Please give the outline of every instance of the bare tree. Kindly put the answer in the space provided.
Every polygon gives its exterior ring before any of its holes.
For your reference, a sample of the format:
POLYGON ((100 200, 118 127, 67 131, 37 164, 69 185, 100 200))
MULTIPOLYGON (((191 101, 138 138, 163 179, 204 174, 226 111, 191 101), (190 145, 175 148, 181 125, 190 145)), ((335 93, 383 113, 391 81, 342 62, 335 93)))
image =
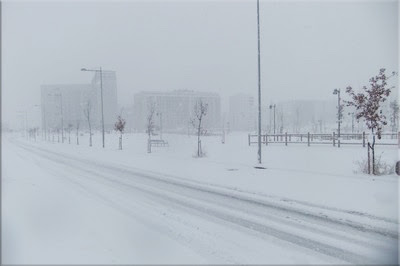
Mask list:
POLYGON ((120 114, 117 119, 117 123, 116 121, 114 128, 115 130, 120 132, 119 143, 119 149, 122 150, 122 134, 123 134, 126 122, 121 116, 120 114))
MULTIPOLYGON (((368 156, 369 158, 369 149, 372 149, 372 173, 375 174, 375 133, 380 140, 381 136, 382 127, 387 124, 386 117, 383 113, 381 107, 381 103, 385 102, 394 86, 387 88, 387 80, 396 74, 394 71, 390 76, 386 76, 384 68, 381 68, 377 76, 370 78, 368 87, 364 85, 362 89, 365 92, 356 93, 351 86, 346 87, 346 92, 350 95, 351 99, 350 101, 345 101, 348 106, 352 106, 356 108, 356 119, 362 119, 365 121, 367 128, 371 130, 373 140, 372 141, 372 145, 368 140, 368 156)), ((368 159, 368 173, 370 173, 370 160, 368 159)))
POLYGON ((148 111, 146 128, 146 132, 148 135, 148 153, 151 153, 151 137, 154 131, 155 125, 154 120, 154 116, 156 108, 155 104, 154 102, 150 102, 148 106, 148 111))
POLYGON ((79 134, 80 120, 78 120, 80 119, 76 120, 76 144, 79 145, 79 134))
POLYGON ((71 142, 71 133, 73 126, 73 124, 69 123, 68 126, 68 133, 69 137, 68 135, 69 141, 69 145, 71 142))
POLYGON ((89 146, 92 146, 92 139, 91 122, 91 108, 92 110, 91 102, 89 101, 87 101, 86 105, 83 111, 88 123, 89 131, 89 136, 90 134, 89 141, 89 146))
POLYGON ((204 118, 207 114, 208 108, 208 104, 204 103, 202 100, 198 100, 195 105, 194 108, 194 116, 191 120, 191 122, 193 126, 197 132, 197 141, 198 139, 197 148, 197 157, 203 157, 204 155, 201 145, 201 138, 200 138, 204 130, 203 131, 202 123, 204 118))
POLYGON ((390 101, 391 117, 390 119, 391 121, 392 132, 397 132, 398 127, 399 113, 399 105, 397 101, 395 100, 391 102, 390 101))

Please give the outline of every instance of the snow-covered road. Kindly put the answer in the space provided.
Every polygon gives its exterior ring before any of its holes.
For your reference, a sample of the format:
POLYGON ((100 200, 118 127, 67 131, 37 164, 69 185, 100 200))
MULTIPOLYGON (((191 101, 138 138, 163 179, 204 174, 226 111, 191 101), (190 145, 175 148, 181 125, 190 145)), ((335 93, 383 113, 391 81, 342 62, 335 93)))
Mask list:
MULTIPOLYGON (((227 187, 160 173, 163 169, 156 169, 153 173, 113 162, 105 163, 79 156, 75 156, 53 149, 43 148, 13 139, 9 145, 16 151, 24 153, 44 171, 59 179, 68 180, 71 189, 79 189, 97 202, 120 212, 129 219, 139 222, 151 230, 170 239, 179 246, 190 250, 199 257, 189 255, 185 262, 198 263, 204 262, 217 263, 341 263, 371 264, 396 263, 398 259, 398 221, 389 218, 299 201, 274 197, 263 194, 240 191, 227 187)), ((181 261, 174 256, 158 261, 153 259, 137 261, 126 258, 122 262, 134 263, 153 262, 175 263, 181 261)), ((152 255, 157 256, 157 248, 152 255)))

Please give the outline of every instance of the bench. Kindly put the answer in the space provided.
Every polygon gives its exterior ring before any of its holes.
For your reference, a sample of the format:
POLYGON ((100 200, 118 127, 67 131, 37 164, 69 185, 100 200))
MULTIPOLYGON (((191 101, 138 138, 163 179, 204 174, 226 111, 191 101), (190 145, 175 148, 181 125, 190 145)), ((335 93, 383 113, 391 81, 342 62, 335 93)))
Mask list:
POLYGON ((150 142, 151 146, 160 147, 162 147, 169 146, 168 142, 164 140, 160 139, 154 139, 150 140, 150 142))

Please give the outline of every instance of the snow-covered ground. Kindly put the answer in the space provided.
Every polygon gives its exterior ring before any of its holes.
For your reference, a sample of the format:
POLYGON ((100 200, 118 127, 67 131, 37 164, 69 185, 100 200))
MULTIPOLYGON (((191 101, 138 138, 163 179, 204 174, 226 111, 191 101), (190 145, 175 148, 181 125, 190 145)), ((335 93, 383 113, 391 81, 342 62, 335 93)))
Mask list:
MULTIPOLYGON (((358 169, 354 162, 366 157, 366 148, 351 146, 333 147, 329 145, 317 146, 275 144, 263 147, 263 166, 268 169, 255 169, 257 146, 248 146, 246 134, 232 133, 227 135, 225 144, 221 143, 220 137, 203 137, 203 146, 208 155, 204 158, 194 158, 197 138, 184 135, 164 135, 170 146, 154 148, 152 153, 147 153, 146 134, 125 134, 123 141, 123 150, 118 150, 118 134, 106 134, 106 149, 101 148, 101 134, 94 135, 93 147, 88 147, 88 135, 80 136, 80 146, 75 145, 75 136, 63 143, 26 140, 18 135, 2 134, 2 247, 3 263, 193 263, 329 263, 398 263, 398 206, 399 179, 396 175, 375 177, 353 172, 358 169)), ((382 159, 391 164, 398 160, 398 147, 382 146, 377 148, 377 154, 382 154, 382 159)))

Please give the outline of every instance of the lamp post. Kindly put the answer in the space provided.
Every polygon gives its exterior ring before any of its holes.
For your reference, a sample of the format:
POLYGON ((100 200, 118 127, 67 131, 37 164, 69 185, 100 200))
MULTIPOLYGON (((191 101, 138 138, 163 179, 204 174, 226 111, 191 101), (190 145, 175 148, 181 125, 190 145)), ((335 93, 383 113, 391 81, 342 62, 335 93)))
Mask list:
POLYGON ((338 110, 338 147, 340 147, 340 131, 341 117, 341 113, 342 109, 341 111, 340 98, 340 89, 334 89, 333 93, 334 95, 338 95, 338 108, 337 106, 338 110))
POLYGON ((103 92, 102 69, 100 66, 99 69, 90 69, 82 68, 81 71, 87 71, 96 72, 100 73, 100 79, 101 97, 101 108, 102 126, 102 143, 103 149, 105 146, 105 136, 104 123, 104 119, 103 102, 103 92))
POLYGON ((257 23, 258 43, 258 163, 260 164, 262 163, 261 150, 261 84, 260 55, 260 32, 259 13, 259 0, 257 0, 257 23))

